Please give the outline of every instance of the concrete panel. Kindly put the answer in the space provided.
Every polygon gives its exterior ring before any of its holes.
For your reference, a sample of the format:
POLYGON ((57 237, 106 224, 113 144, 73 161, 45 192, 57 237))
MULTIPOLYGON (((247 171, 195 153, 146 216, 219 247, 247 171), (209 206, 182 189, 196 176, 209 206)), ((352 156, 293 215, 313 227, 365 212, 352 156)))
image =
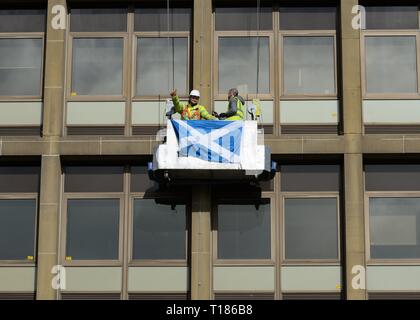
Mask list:
POLYGON ((42 121, 42 102, 0 102, 0 126, 8 126, 25 125, 40 126, 42 121))
POLYGON ((367 266, 367 289, 371 291, 409 291, 411 290, 416 291, 420 291, 420 266, 367 266))
MULTIPOLYGON (((273 101, 260 101, 261 110, 262 114, 262 123, 267 124, 272 124, 274 121, 274 112, 273 101)), ((214 111, 215 111, 220 114, 226 112, 228 107, 228 102, 226 101, 215 101, 214 104, 214 111)), ((251 117, 246 110, 247 110, 248 106, 252 101, 247 100, 245 105, 246 117, 247 120, 251 120, 251 117)))
POLYGON ((363 119, 365 124, 413 124, 420 123, 420 100, 363 100, 363 119))
MULTIPOLYGON (((166 115, 165 117, 166 111, 166 100, 161 101, 152 101, 132 102, 132 125, 154 125, 165 124, 167 120, 166 115)), ((175 114, 173 117, 175 120, 180 118, 179 114, 175 114)), ((181 103, 186 103, 186 101, 181 101, 181 103)))
POLYGON ((217 291, 247 291, 251 290, 254 291, 275 291, 275 267, 271 266, 257 266, 255 267, 214 267, 213 272, 213 289, 217 291))
POLYGON ((123 125, 125 122, 125 102, 67 102, 67 125, 123 125))
POLYGON ((164 291, 177 292, 186 292, 188 289, 188 267, 129 267, 128 276, 128 292, 160 292, 164 291))
POLYGON ((280 120, 281 124, 338 124, 338 101, 334 100, 327 100, 323 101, 315 100, 310 101, 280 101, 280 120))
POLYGON ((0 291, 7 292, 24 292, 26 291, 31 292, 35 292, 35 279, 36 267, 0 267, 0 291))
POLYGON ((292 291, 335 291, 337 292, 341 290, 341 266, 285 266, 281 268, 281 289, 283 292, 292 291))
POLYGON ((66 289, 62 291, 75 291, 79 292, 88 291, 121 291, 122 285, 122 268, 118 267, 65 267, 66 283, 66 289))

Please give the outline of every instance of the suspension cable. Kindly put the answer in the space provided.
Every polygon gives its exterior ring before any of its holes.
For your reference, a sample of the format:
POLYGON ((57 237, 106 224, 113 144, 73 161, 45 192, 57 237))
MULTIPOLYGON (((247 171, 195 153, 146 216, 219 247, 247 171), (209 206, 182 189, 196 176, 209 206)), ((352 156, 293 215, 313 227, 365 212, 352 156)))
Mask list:
POLYGON ((260 38, 259 34, 260 28, 260 0, 257 0, 256 22, 257 24, 257 62, 256 89, 256 96, 258 99, 259 89, 259 73, 260 65, 259 67, 260 61, 260 38))

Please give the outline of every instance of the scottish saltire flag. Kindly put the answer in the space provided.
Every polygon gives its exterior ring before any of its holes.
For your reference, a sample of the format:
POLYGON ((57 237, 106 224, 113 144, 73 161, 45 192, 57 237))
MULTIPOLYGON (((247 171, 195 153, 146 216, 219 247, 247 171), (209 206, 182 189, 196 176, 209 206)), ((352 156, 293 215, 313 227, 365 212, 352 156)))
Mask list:
POLYGON ((179 148, 179 156, 195 157, 206 161, 222 163, 239 163, 240 159, 241 141, 243 129, 243 121, 223 121, 189 120, 171 120, 176 135, 178 140, 179 148))

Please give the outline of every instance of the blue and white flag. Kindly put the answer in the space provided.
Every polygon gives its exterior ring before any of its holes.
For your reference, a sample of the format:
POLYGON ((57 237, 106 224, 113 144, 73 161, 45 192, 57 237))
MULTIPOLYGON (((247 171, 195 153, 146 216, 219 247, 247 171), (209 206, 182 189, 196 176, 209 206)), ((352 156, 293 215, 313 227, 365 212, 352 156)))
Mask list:
POLYGON ((195 157, 206 161, 222 163, 239 163, 240 159, 241 141, 243 129, 243 121, 223 121, 189 120, 171 120, 176 135, 178 140, 179 148, 179 156, 195 157))

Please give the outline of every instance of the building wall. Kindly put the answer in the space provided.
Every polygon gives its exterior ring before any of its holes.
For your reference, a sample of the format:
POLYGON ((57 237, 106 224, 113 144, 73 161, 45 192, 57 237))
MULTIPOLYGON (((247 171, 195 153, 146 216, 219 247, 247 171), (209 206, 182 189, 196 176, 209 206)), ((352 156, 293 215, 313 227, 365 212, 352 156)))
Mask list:
POLYGON ((330 298, 359 299, 400 296, 418 297, 419 235, 418 199, 420 194, 417 176, 420 157, 418 106, 418 8, 387 3, 386 11, 377 10, 383 0, 366 6, 366 29, 354 28, 353 6, 365 4, 356 0, 332 1, 326 8, 320 0, 307 11, 283 1, 260 8, 260 17, 253 1, 238 5, 233 2, 203 0, 185 3, 171 0, 170 26, 166 26, 167 12, 165 6, 156 11, 122 7, 110 14, 99 0, 92 3, 93 12, 80 10, 72 1, 50 0, 33 2, 37 11, 32 20, 23 20, 14 6, 6 3, 0 9, 5 14, 0 23, 0 197, 4 222, 13 226, 14 212, 23 214, 34 237, 21 243, 11 234, 2 238, 0 245, 0 296, 45 299, 99 298, 110 299, 251 297, 281 299, 330 298), (152 158, 157 131, 165 126, 164 114, 169 91, 175 87, 184 102, 193 87, 202 91, 201 103, 210 111, 225 112, 228 87, 236 86, 248 104, 259 98, 263 114, 260 122, 265 131, 265 144, 271 148, 273 158, 279 165, 274 181, 252 190, 243 185, 204 189, 168 190, 162 193, 147 177, 146 165, 152 158), (98 211, 105 203, 109 209, 94 235, 81 221, 98 219, 98 211), (151 253, 142 245, 155 237, 163 244, 151 253), (65 274, 65 289, 52 288, 57 274, 65 274), (114 240, 103 246, 94 243, 103 235, 112 235, 114 240), (201 259, 187 261, 188 253, 197 253, 201 259), (164 219, 171 219, 171 229, 163 229, 164 219), (162 249, 172 244, 175 256, 162 249))

